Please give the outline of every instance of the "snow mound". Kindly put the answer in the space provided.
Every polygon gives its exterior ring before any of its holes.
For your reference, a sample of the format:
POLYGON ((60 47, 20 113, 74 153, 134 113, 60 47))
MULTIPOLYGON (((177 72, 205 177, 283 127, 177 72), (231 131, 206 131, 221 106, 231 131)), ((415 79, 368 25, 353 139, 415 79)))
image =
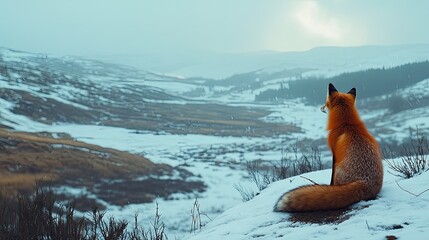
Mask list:
MULTIPOLYGON (((287 191, 302 185, 312 184, 307 178, 321 184, 328 184, 331 176, 331 170, 324 170, 305 174, 273 183, 253 199, 229 209, 204 227, 201 232, 191 236, 187 239, 302 239, 311 239, 315 238, 322 239, 386 239, 386 236, 395 236, 401 239, 425 239, 429 229, 428 221, 429 205, 429 191, 423 192, 429 188, 429 172, 425 172, 410 179, 402 179, 387 172, 389 167, 385 166, 384 185, 377 199, 370 201, 363 201, 354 205, 349 209, 333 213, 339 215, 332 220, 332 216, 328 216, 326 221, 322 221, 310 223, 306 221, 300 221, 299 215, 284 213, 273 212, 273 206, 282 194, 287 191), (422 194, 416 197, 410 193, 422 194)), ((319 213, 315 218, 321 218, 319 213)))

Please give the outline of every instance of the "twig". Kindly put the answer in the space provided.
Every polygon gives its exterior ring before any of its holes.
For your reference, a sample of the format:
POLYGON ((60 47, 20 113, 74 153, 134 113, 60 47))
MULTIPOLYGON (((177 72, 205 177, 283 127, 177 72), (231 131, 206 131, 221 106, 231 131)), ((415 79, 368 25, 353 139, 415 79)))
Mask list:
POLYGON ((319 184, 312 180, 306 177, 302 176, 300 176, 300 177, 305 179, 309 181, 315 185, 319 185, 319 184))
POLYGON ((198 198, 196 198, 194 204, 194 205, 191 211, 191 220, 192 218, 191 227, 191 233, 193 232, 195 233, 198 229, 198 227, 200 231, 204 226, 206 224, 203 224, 201 219, 201 215, 205 216, 211 221, 212 221, 210 217, 205 213, 200 212, 200 206, 198 202, 198 198))
POLYGON ((371 230, 367 220, 365 221, 367 226, 367 227, 369 231, 371 230))
POLYGON ((416 197, 417 197, 424 193, 429 191, 429 189, 427 189, 423 191, 418 194, 413 193, 405 189, 399 185, 398 181, 396 181, 396 185, 397 184, 399 188, 408 193, 416 197))
POLYGON ((209 214, 206 213, 202 213, 200 214, 206 217, 211 221, 213 220, 207 215, 209 214))

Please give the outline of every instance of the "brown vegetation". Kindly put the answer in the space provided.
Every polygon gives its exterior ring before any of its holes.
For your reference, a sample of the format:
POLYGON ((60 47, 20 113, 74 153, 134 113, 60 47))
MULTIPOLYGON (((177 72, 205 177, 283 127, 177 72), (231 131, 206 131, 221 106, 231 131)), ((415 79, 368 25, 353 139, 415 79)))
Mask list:
POLYGON ((32 196, 20 195, 13 197, 5 197, 0 191, 0 239, 15 239, 19 240, 40 239, 59 239, 82 240, 125 240, 129 239, 136 240, 157 240, 168 239, 164 231, 165 225, 161 218, 157 205, 156 212, 152 223, 145 225, 141 225, 137 213, 134 218, 134 224, 131 229, 126 227, 131 223, 125 220, 117 220, 114 216, 106 217, 106 212, 94 208, 83 215, 78 213, 73 204, 64 204, 57 202, 55 194, 51 191, 36 188, 32 196))
MULTIPOLYGON (((164 164, 156 164, 141 156, 72 140, 68 138, 54 138, 46 134, 33 134, 16 132, 0 129, 0 187, 5 193, 14 195, 18 193, 30 193, 38 181, 41 185, 60 186, 67 186, 81 188, 85 187, 90 192, 95 194, 99 198, 110 203, 121 205, 129 204, 130 198, 132 203, 150 202, 157 197, 163 197, 167 198, 169 194, 177 192, 184 192, 203 191, 205 187, 202 182, 189 182, 185 179, 192 174, 181 169, 176 169, 164 164), (170 176, 178 173, 183 178, 173 180, 157 179, 157 176, 170 176), (139 177, 144 177, 144 180, 138 180, 139 177)), ((71 196, 63 195, 64 200, 69 200, 75 198, 85 198, 85 196, 71 196)))

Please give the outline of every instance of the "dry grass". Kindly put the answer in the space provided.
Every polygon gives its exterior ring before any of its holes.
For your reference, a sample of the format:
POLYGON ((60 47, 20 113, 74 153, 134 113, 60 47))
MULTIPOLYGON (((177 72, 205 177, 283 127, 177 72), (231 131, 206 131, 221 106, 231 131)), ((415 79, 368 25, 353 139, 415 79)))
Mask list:
POLYGON ((118 117, 102 121, 102 124, 112 126, 127 127, 131 129, 135 129, 157 131, 163 131, 176 134, 196 134, 226 136, 251 136, 255 137, 266 136, 270 136, 278 134, 287 134, 302 131, 299 127, 288 124, 269 123, 260 119, 271 113, 261 108, 254 108, 238 107, 215 104, 192 104, 176 105, 153 103, 144 103, 143 107, 140 102, 132 109, 120 108, 116 108, 109 106, 105 106, 107 111, 111 112, 118 117), (146 113, 145 117, 140 113, 146 113))
POLYGON ((157 166, 146 158, 124 152, 111 149, 106 149, 101 147, 67 139, 57 139, 39 136, 31 134, 10 132, 6 130, 0 130, 1 147, 0 156, 1 160, 0 165, 0 185, 7 190, 11 188, 19 190, 31 190, 34 186, 36 180, 49 181, 64 181, 69 177, 71 181, 73 177, 83 179, 87 178, 88 181, 95 176, 101 176, 107 178, 115 178, 123 175, 130 174, 134 175, 141 174, 146 174, 155 171, 157 166))
POLYGON ((165 225, 161 218, 157 205, 154 221, 148 225, 140 225, 138 216, 135 215, 134 225, 132 230, 127 229, 129 222, 122 220, 118 220, 112 216, 106 217, 106 212, 93 208, 84 215, 79 216, 73 204, 64 204, 57 202, 56 196, 52 191, 36 188, 34 192, 31 196, 23 195, 18 195, 14 197, 4 196, 0 191, 0 239, 59 239, 82 240, 135 240, 139 239, 144 240, 157 240, 168 239, 164 231, 165 225))
MULTIPOLYGON (((138 182, 136 178, 144 176, 167 176, 172 175, 174 170, 185 171, 176 169, 164 164, 155 164, 143 157, 125 152, 84 143, 70 139, 57 139, 47 136, 18 132, 11 132, 0 128, 0 187, 5 193, 14 195, 18 193, 30 193, 38 181, 42 185, 59 186, 84 187, 102 199, 113 204, 123 205, 132 200, 133 203, 150 202, 157 196, 166 197, 175 192, 183 192, 202 191, 206 188, 202 182, 190 182, 179 180, 161 180, 152 177, 138 182), (173 186, 160 193, 159 184, 165 184, 173 186)), ((191 173, 183 172, 184 176, 191 173)), ((68 196, 63 196, 69 202, 68 196)))

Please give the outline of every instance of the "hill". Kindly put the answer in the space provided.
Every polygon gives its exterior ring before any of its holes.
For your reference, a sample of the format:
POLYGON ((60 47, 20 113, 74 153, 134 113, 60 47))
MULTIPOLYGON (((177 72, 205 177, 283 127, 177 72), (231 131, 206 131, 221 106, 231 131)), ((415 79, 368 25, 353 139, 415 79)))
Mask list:
POLYGON ((262 109, 249 106, 245 108, 230 106, 213 102, 197 101, 181 97, 182 89, 191 90, 198 85, 198 81, 182 79, 156 74, 120 65, 115 65, 74 57, 59 57, 15 51, 8 49, 0 49, 0 100, 4 105, 0 119, 1 124, 15 128, 21 125, 15 121, 23 115, 33 121, 46 124, 61 123, 69 123, 123 127, 140 131, 150 131, 162 133, 183 134, 198 134, 228 136, 268 136, 276 133, 299 132, 299 128, 295 126, 283 126, 258 120, 271 112, 262 109), (245 131, 249 126, 253 128, 253 132, 245 131))
POLYGON ((255 101, 278 101, 282 99, 289 99, 304 98, 306 102, 314 105, 324 101, 325 95, 320 89, 325 88, 330 82, 342 89, 352 86, 364 90, 359 94, 359 98, 363 99, 391 94, 400 89, 404 89, 424 80, 429 78, 429 61, 423 61, 425 62, 411 63, 390 68, 372 69, 347 73, 343 73, 337 76, 329 77, 310 77, 302 79, 298 81, 292 81, 284 82, 280 89, 272 89, 262 92, 255 97, 255 101))
POLYGON ((425 239, 428 231, 427 218, 429 195, 428 189, 429 175, 428 171, 410 179, 401 179, 385 171, 384 185, 377 199, 358 203, 347 209, 339 211, 301 214, 293 214, 273 212, 273 207, 277 200, 284 192, 305 184, 313 184, 304 178, 310 179, 320 184, 329 184, 331 169, 301 175, 305 178, 298 176, 273 183, 252 200, 238 205, 226 211, 206 226, 198 233, 186 239, 306 239, 425 239))
POLYGON ((203 182, 196 180, 189 180, 193 175, 184 169, 174 168, 165 164, 156 164, 141 156, 125 152, 73 140, 69 136, 47 133, 39 133, 31 134, 0 129, 0 188, 6 195, 27 194, 32 193, 37 183, 41 187, 48 186, 60 193, 61 201, 74 201, 78 210, 83 211, 89 211, 95 205, 102 209, 109 204, 121 206, 132 203, 145 203, 152 202, 157 196, 166 198, 175 193, 183 193, 200 192, 206 190, 203 182), (72 189, 87 189, 79 195, 73 194, 72 189))

